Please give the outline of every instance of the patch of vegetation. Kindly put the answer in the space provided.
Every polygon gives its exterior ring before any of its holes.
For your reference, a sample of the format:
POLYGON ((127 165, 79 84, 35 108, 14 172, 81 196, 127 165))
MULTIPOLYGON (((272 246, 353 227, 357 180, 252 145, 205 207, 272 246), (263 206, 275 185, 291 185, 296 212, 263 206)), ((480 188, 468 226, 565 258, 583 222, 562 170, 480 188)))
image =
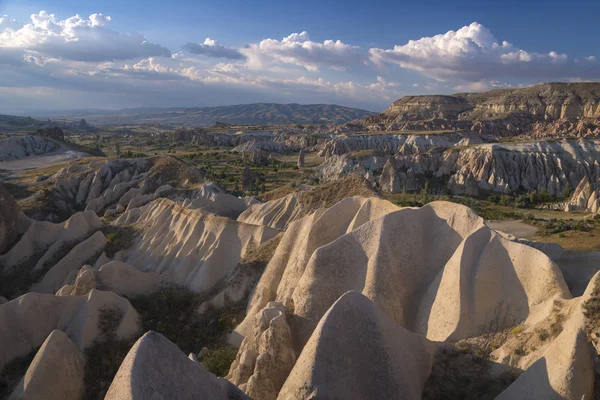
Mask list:
POLYGON ((25 374, 28 368, 39 349, 38 347, 26 355, 13 359, 11 362, 7 363, 0 373, 0 399, 7 399, 8 397, 15 388, 25 374))
MULTIPOLYGON (((44 262, 38 270, 34 270, 35 266, 48 249, 39 249, 30 257, 20 265, 14 267, 7 271, 5 270, 0 279, 0 295, 10 299, 18 297, 28 292, 32 285, 40 281, 47 272, 57 263, 63 258, 68 255, 75 246, 81 242, 75 241, 66 243, 44 262)), ((91 258, 95 260, 100 254, 97 254, 91 258)))
POLYGON ((508 371, 497 377, 492 377, 490 371, 491 363, 488 358, 476 355, 466 350, 447 345, 440 348, 435 357, 431 373, 425 384, 422 399, 427 400, 453 400, 457 399, 470 400, 493 399, 511 384, 519 376, 517 371, 508 371))
POLYGON ((516 326, 510 330, 510 334, 514 336, 519 336, 523 331, 523 327, 522 325, 518 325, 516 326))
POLYGON ((197 352, 204 347, 213 348, 226 347, 226 335, 231 332, 242 316, 245 308, 243 304, 234 304, 219 310, 209 309, 203 314, 196 313, 197 308, 210 296, 199 294, 184 288, 165 288, 156 292, 129 299, 140 315, 143 333, 151 330, 162 334, 174 343, 186 353, 197 352))
POLYGON ((586 318, 586 331, 590 339, 594 344, 598 343, 600 331, 600 281, 598 278, 594 284, 594 288, 589 299, 584 302, 582 306, 584 310, 584 314, 586 318))
POLYGON ((84 373, 84 394, 83 398, 87 400, 103 400, 119 368, 132 346, 138 338, 126 340, 116 340, 112 338, 105 341, 96 341, 85 349, 85 353, 86 363, 84 373))
MULTIPOLYGON (((594 283, 594 287, 589 299, 585 301, 582 305, 586 319, 585 330, 589 340, 596 349, 598 348, 598 344, 600 340, 600 279, 596 279, 594 283)), ((600 374, 598 368, 595 368, 595 393, 600 393, 600 374)), ((600 365, 600 356, 597 352, 593 352, 594 364, 596 366, 600 365)))
POLYGON ((528 354, 528 352, 525 348, 524 344, 520 344, 514 351, 515 355, 520 356, 524 356, 528 354))
POLYGON ((216 375, 222 377, 226 376, 229 371, 231 365, 235 359, 237 354, 238 349, 231 347, 224 347, 211 350, 201 361, 201 363, 207 370, 216 375))
POLYGON ((101 336, 109 339, 113 339, 116 335, 116 331, 121 322, 123 318, 123 314, 121 310, 117 308, 101 308, 98 313, 98 329, 101 336))
POLYGON ((540 341, 544 342, 550 338, 550 335, 546 329, 539 329, 541 330, 537 331, 538 339, 539 337, 540 341))
POLYGON ((545 236, 572 230, 586 232, 593 230, 596 223, 596 220, 584 220, 562 219, 551 219, 547 220, 543 219, 533 219, 532 223, 539 228, 539 231, 541 235, 545 236))
POLYGON ((108 257, 112 257, 119 251, 127 249, 132 245, 134 238, 136 234, 135 230, 131 227, 121 227, 110 225, 106 225, 102 230, 106 237, 107 242, 104 250, 108 257))

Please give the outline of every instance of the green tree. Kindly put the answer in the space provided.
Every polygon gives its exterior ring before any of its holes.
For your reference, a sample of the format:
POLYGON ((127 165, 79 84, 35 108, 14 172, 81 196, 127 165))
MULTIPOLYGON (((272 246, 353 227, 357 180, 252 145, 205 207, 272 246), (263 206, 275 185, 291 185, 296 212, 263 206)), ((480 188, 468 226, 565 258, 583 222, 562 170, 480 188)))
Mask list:
POLYGON ((117 158, 120 158, 121 154, 120 149, 120 144, 121 143, 117 142, 115 144, 115 150, 117 158))
POLYGON ((430 181, 426 180, 424 188, 421 190, 420 195, 420 202, 424 205, 428 203, 429 201, 429 182, 430 181))
POLYGON ((564 189, 562 193, 562 197, 565 198, 569 198, 571 195, 572 189, 569 183, 568 182, 564 189))

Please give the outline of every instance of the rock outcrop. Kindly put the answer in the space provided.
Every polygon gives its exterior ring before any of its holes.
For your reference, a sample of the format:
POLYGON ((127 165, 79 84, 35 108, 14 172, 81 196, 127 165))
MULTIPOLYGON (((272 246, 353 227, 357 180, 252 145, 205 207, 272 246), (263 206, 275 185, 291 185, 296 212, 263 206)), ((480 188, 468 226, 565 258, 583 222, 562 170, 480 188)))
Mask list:
POLYGON ((420 131, 459 130, 467 130, 495 136, 511 136, 523 134, 532 134, 540 136, 569 134, 579 136, 600 134, 600 85, 596 82, 588 83, 545 83, 522 89, 507 89, 478 93, 463 93, 450 96, 439 95, 407 96, 395 101, 388 109, 377 115, 369 116, 361 120, 348 123, 334 128, 335 132, 410 130, 420 131))
POLYGON ((68 215, 83 207, 88 211, 93 211, 99 215, 113 215, 123 211, 116 210, 139 207, 157 198, 169 196, 177 197, 173 187, 184 190, 190 187, 204 182, 204 177, 201 172, 192 166, 180 160, 170 157, 159 157, 128 159, 112 159, 105 161, 95 161, 87 165, 71 165, 62 169, 47 180, 53 184, 43 199, 46 205, 34 219, 44 219, 51 215, 68 215))
POLYGON ((305 162, 305 157, 304 150, 302 149, 300 149, 298 157, 297 165, 298 169, 300 169, 304 168, 305 162))
POLYGON ((38 288, 41 292, 52 293, 60 287, 70 271, 78 269, 89 260, 100 253, 105 243, 104 235, 97 231, 104 225, 92 211, 76 213, 63 223, 57 223, 33 221, 14 246, 5 254, 0 256, 0 274, 2 278, 0 289, 0 294, 10 298, 17 296, 30 289, 31 284, 39 284, 38 288))
POLYGON ((206 291, 231 272, 248 250, 274 237, 279 232, 271 227, 251 225, 208 213, 201 210, 189 209, 167 199, 159 199, 140 209, 135 209, 125 212, 114 223, 118 225, 131 225, 141 233, 130 249, 116 255, 116 259, 124 262, 144 272, 168 273, 175 284, 182 285, 199 292, 206 291))
POLYGON ((570 199, 565 203, 565 210, 566 212, 582 210, 596 214, 600 208, 600 189, 597 181, 593 185, 590 181, 590 178, 586 175, 581 180, 575 189, 570 199))
POLYGON ((68 296, 74 296, 85 295, 95 288, 113 292, 119 295, 129 297, 129 298, 153 292, 164 286, 168 285, 170 282, 167 276, 162 276, 154 272, 143 272, 129 265, 119 261, 112 261, 103 265, 98 269, 87 265, 83 266, 77 273, 73 282, 66 278, 66 283, 57 293, 57 295, 68 296))
MULTIPOLYGON (((544 141, 519 144, 479 144, 462 146, 458 140, 449 146, 429 147, 409 147, 405 145, 394 156, 395 163, 382 167, 379 178, 380 185, 384 191, 400 192, 403 186, 404 176, 411 170, 418 182, 407 176, 407 190, 415 190, 421 188, 419 182, 424 182, 429 177, 445 179, 449 189, 457 194, 467 193, 474 196, 481 190, 493 191, 503 193, 522 190, 533 191, 547 190, 552 196, 561 197, 566 187, 576 188, 584 177, 595 184, 600 178, 600 141, 589 139, 578 140, 544 141)), ((352 173, 362 167, 361 162, 350 154, 340 156, 332 156, 321 167, 321 176, 335 179, 352 173)), ((585 208, 580 202, 589 200, 591 209, 597 198, 577 199, 573 207, 585 208)), ((588 195, 591 191, 582 193, 588 195)))
POLYGON ((150 331, 140 338, 134 345, 121 365, 106 395, 105 400, 142 400, 151 398, 192 400, 193 399, 217 400, 238 399, 243 400, 248 398, 230 383, 210 373, 200 364, 191 360, 174 344, 160 334, 150 331))
POLYGON ((11 395, 8 400, 35 400, 39 399, 58 400, 78 400, 82 397, 84 388, 84 372, 85 360, 83 355, 71 341, 64 332, 55 329, 48 336, 36 354, 25 375, 11 395))
MULTIPOLYGON (((334 305, 349 289, 359 292, 369 298, 348 309, 379 309, 390 321, 384 323, 381 317, 369 317, 383 326, 392 326, 399 333, 390 335, 407 341, 394 347, 402 354, 402 347, 429 349, 425 338, 437 341, 455 341, 507 329, 519 324, 532 324, 557 301, 568 301, 571 296, 560 271, 545 254, 528 246, 509 241, 487 227, 482 220, 466 207, 447 202, 434 202, 419 209, 379 208, 379 212, 367 214, 364 200, 348 199, 327 210, 321 210, 290 225, 260 281, 249 304, 247 316, 231 338, 234 343, 243 338, 238 357, 228 375, 235 383, 262 398, 273 398, 278 386, 272 379, 276 374, 268 373, 270 362, 285 359, 281 344, 290 342, 298 358, 293 369, 296 373, 288 376, 279 393, 280 398, 308 398, 331 388, 336 394, 344 388, 335 386, 334 371, 349 371, 343 367, 360 350, 344 352, 337 358, 318 343, 327 327, 356 326, 350 311, 340 312, 337 319, 334 305), (277 318, 282 321, 277 335, 265 333, 277 318), (262 342, 268 337, 273 337, 269 346, 262 342), (279 349, 275 358, 269 349, 279 349), (343 364, 333 367, 331 359, 343 364), (289 328, 290 339, 282 322, 289 328), (329 367, 315 369, 317 364, 329 367)), ((412 398, 419 398, 433 354, 423 350, 417 359, 421 367, 409 368, 389 378, 394 385, 405 388, 412 398)), ((344 385, 364 392, 356 377, 344 385)), ((345 335, 332 333, 332 343, 345 335)), ((367 319, 357 316, 363 329, 367 319)), ((397 363, 398 372, 405 367, 397 363)), ((389 340, 383 340, 388 345, 393 346, 389 340)))
POLYGON ((330 182, 313 188, 309 187, 299 187, 300 190, 283 197, 260 204, 251 205, 238 217, 238 221, 251 224, 264 225, 283 230, 287 228, 292 222, 315 212, 320 208, 329 208, 347 197, 360 196, 367 197, 378 196, 371 183, 361 176, 351 175, 344 178, 330 182))
POLYGON ((214 185, 204 185, 183 201, 183 206, 192 209, 199 209, 222 216, 236 219, 247 207, 247 202, 243 199, 226 193, 214 185))
POLYGON ((48 294, 29 293, 9 302, 0 305, 0 344, 0 369, 16 357, 25 355, 42 344, 49 334, 56 329, 66 333, 79 350, 83 350, 96 339, 101 340, 106 339, 99 320, 101 312, 114 312, 116 317, 116 328, 114 333, 117 338, 130 338, 139 332, 138 315, 131 305, 128 300, 113 293, 93 290, 85 296, 56 296, 48 294))
POLYGON ((376 397, 390 399, 421 399, 423 388, 430 371, 436 346, 421 336, 412 333, 398 325, 366 297, 356 292, 348 292, 340 297, 325 314, 312 334, 279 394, 278 399, 305 399, 315 397, 325 397, 351 399, 360 399, 376 397))
POLYGON ((41 155, 55 150, 58 146, 53 142, 45 138, 37 136, 28 136, 30 135, 22 137, 10 137, 6 139, 0 140, 0 161, 5 161, 19 159, 33 155, 41 155))

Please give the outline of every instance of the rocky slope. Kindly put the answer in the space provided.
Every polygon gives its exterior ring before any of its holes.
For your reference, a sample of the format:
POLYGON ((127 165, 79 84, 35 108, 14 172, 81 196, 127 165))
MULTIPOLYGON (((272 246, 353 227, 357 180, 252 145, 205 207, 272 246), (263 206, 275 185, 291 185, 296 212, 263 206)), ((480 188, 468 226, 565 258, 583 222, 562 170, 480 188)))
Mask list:
POLYGON ((351 151, 342 155, 330 155, 319 168, 319 176, 326 181, 353 174, 364 176, 368 173, 377 180, 382 190, 386 192, 401 192, 405 186, 408 191, 421 189, 427 179, 440 178, 446 182, 448 188, 457 194, 464 193, 468 185, 474 192, 480 189, 502 193, 523 190, 529 191, 546 189, 553 196, 560 197, 566 187, 576 188, 584 177, 595 183, 600 177, 600 164, 599 141, 590 139, 551 141, 541 141, 519 144, 480 144, 481 138, 457 134, 437 135, 384 135, 379 140, 369 141, 372 136, 351 137, 330 142, 324 149, 324 153, 351 151), (364 151, 364 143, 372 143, 374 147, 392 148, 396 151, 364 151), (393 147, 388 147, 388 143, 394 143, 393 147), (362 149, 353 153, 354 148, 362 149))
POLYGON ((552 135, 575 135, 580 136, 600 134, 600 83, 545 83, 522 89, 507 89, 478 93, 464 93, 447 96, 440 95, 408 96, 395 101, 389 108, 382 113, 343 125, 335 129, 337 132, 403 130, 467 130, 495 136, 511 136, 523 134, 532 134, 537 136, 552 135))
POLYGON ((0 140, 0 161, 5 161, 18 159, 33 155, 39 155, 47 153, 57 149, 59 145, 53 141, 37 136, 25 136, 21 137, 10 137, 6 139, 0 140))
MULTIPOLYGON (((438 200, 419 208, 402 208, 379 198, 362 177, 350 177, 244 209, 252 199, 231 199, 217 187, 200 181, 188 186, 189 172, 178 173, 185 164, 164 164, 159 160, 140 159, 89 165, 64 172, 74 180, 84 171, 104 194, 113 179, 138 176, 141 186, 174 183, 169 192, 131 203, 114 219, 100 219, 93 209, 77 212, 62 222, 34 221, 24 216, 7 194, 0 190, 1 211, 0 297, 0 370, 33 355, 12 387, 0 387, 14 398, 35 398, 43 392, 63 399, 80 399, 87 385, 88 363, 99 362, 88 350, 103 343, 101 361, 118 360, 106 386, 106 399, 180 398, 231 399, 388 398, 392 399, 469 398, 528 399, 532 398, 593 399, 598 327, 594 306, 600 302, 600 272, 579 266, 580 258, 543 251, 494 231, 468 207, 438 200), (238 351, 225 379, 214 376, 199 363, 195 351, 188 358, 176 344, 157 332, 145 332, 147 312, 137 295, 166 296, 180 292, 185 286, 205 301, 183 318, 210 314, 216 317, 188 332, 193 336, 232 319, 230 314, 217 312, 242 302, 244 318, 228 338, 238 351), (120 359, 111 352, 126 345, 120 359)), ((551 153, 554 145, 500 150, 490 145, 474 146, 493 153, 523 152, 551 153)), ((433 152, 428 140, 408 142, 396 156, 414 156, 421 145, 433 152)), ((562 162, 581 150, 581 145, 560 143, 562 162)), ((83 181, 70 185, 76 198, 83 181)), ((182 323, 163 315, 172 324, 182 323)), ((577 192, 586 192, 586 183, 577 192)))
POLYGON ((590 296, 595 279, 583 297, 573 300, 560 271, 547 256, 533 248, 508 241, 490 229, 467 208, 438 201, 420 209, 403 209, 360 219, 347 200, 326 211, 317 213, 291 224, 261 279, 249 304, 248 315, 231 339, 237 342, 243 338, 238 356, 227 377, 254 398, 309 398, 318 393, 346 393, 349 398, 371 397, 372 393, 389 393, 389 398, 420 398, 438 359, 432 356, 442 350, 426 340, 451 341, 502 334, 517 325, 527 333, 506 341, 495 353, 498 367, 489 364, 487 379, 493 380, 494 370, 503 366, 525 370, 512 387, 508 381, 504 398, 527 398, 556 393, 565 398, 589 397, 593 391, 591 348, 585 337, 585 319, 580 305, 590 296), (560 304, 560 312, 570 318, 564 327, 542 343, 528 340, 554 318, 556 304, 560 304), (519 346, 525 346, 528 357, 514 356, 519 346), (382 359, 387 367, 379 373, 374 368, 382 359), (551 368, 539 372, 545 360, 552 361, 551 368), (365 341, 359 340, 363 332, 371 332, 365 341), (423 247, 423 237, 434 238, 423 247), (570 356, 560 358, 559 350, 570 356))

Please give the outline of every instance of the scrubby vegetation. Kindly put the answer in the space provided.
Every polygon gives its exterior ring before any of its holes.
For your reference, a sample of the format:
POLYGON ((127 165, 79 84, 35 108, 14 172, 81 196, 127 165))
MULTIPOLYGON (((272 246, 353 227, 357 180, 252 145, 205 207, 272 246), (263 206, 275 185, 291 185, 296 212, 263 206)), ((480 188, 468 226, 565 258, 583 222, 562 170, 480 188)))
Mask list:
MULTIPOLYGON (((141 316, 141 334, 151 330, 162 334, 175 344, 185 353, 197 353, 204 347, 208 348, 209 352, 202 361, 207 370, 220 376, 225 376, 238 351, 228 346, 226 340, 227 336, 241 319, 244 309, 243 304, 233 304, 220 310, 210 309, 202 315, 196 312, 199 305, 210 296, 196 293, 184 288, 171 287, 130 299, 131 303, 141 316)), ((119 367, 138 337, 128 340, 118 340, 114 334, 121 317, 118 310, 102 309, 97 324, 102 337, 86 349, 85 386, 85 399, 103 399, 119 367)))
POLYGON ((110 225, 106 225, 102 230, 106 237, 106 245, 104 250, 108 257, 113 257, 116 252, 127 249, 132 245, 134 238, 136 234, 135 230, 131 227, 123 227, 110 225))
POLYGON ((497 377, 492 377, 490 373, 491 363, 487 357, 475 354, 466 349, 448 345, 440 348, 436 355, 431 373, 425 384, 422 399, 427 400, 453 400, 457 399, 470 400, 489 400, 493 399, 512 383, 518 376, 518 371, 509 370, 497 377))
POLYGON ((201 360, 201 362, 207 370, 219 376, 224 377, 228 372, 231 365, 235 359, 237 354, 237 349, 230 347, 224 347, 210 350, 206 356, 201 360))
POLYGON ((16 386, 24 375, 39 349, 38 347, 26 355, 14 359, 6 365, 0 372, 0 399, 7 399, 16 386))
MULTIPOLYGON (((20 265, 4 271, 0 274, 0 296, 4 296, 8 299, 12 299, 27 293, 32 285, 41 280, 51 267, 52 267, 68 254, 79 242, 66 243, 41 265, 40 269, 34 270, 37 263, 48 249, 39 249, 20 265)), ((89 261, 93 261, 101 254, 96 254, 89 261)), ((4 268, 0 264, 0 271, 4 268)))

